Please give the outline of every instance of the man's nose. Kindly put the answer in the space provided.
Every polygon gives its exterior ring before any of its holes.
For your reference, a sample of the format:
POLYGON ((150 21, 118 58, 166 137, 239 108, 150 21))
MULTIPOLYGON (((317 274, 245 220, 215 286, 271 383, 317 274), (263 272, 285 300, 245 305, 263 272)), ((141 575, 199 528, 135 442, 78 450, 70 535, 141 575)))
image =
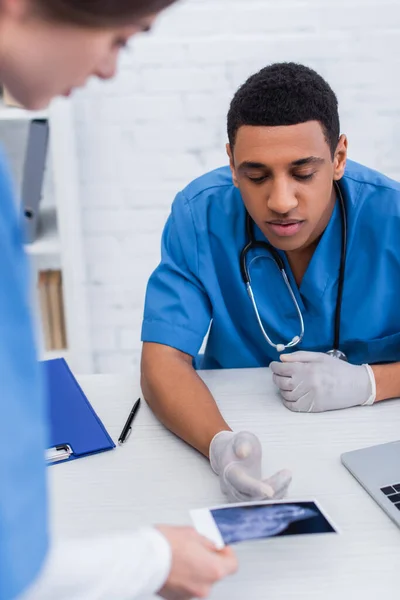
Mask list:
POLYGON ((298 201, 290 184, 284 180, 278 180, 280 181, 275 181, 269 189, 267 203, 270 211, 280 214, 286 214, 298 206, 298 201))

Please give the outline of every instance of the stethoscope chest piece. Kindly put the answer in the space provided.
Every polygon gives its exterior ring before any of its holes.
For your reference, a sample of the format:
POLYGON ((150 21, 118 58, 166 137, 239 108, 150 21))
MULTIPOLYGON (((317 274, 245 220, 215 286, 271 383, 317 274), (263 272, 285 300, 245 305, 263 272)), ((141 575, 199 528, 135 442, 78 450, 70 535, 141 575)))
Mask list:
MULTIPOLYGON (((286 272, 284 262, 278 251, 268 242, 256 240, 254 232, 254 224, 248 212, 246 215, 246 230, 247 242, 240 255, 240 271, 250 299, 261 331, 268 344, 274 348, 280 354, 286 350, 297 346, 302 340, 304 336, 304 319, 295 295, 286 272), (281 274, 291 298, 299 320, 299 332, 289 343, 276 343, 272 341, 264 327, 258 308, 251 284, 251 280, 246 258, 250 250, 258 248, 267 250, 272 256, 281 274)), ((347 245, 347 223, 345 201, 338 182, 333 182, 338 196, 341 213, 342 227, 342 232, 340 262, 337 299, 336 305, 334 327, 334 348, 326 353, 329 355, 340 360, 347 361, 346 355, 341 351, 337 349, 340 344, 340 329, 342 298, 345 274, 346 255, 347 245)))
POLYGON ((343 361, 347 362, 348 360, 346 355, 341 351, 337 349, 333 349, 327 352, 328 355, 343 361))

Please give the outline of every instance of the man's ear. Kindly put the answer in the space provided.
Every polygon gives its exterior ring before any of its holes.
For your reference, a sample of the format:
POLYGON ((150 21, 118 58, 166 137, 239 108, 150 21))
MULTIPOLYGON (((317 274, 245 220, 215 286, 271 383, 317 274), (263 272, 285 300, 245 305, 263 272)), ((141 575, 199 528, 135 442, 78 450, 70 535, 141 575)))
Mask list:
POLYGON ((232 179, 235 186, 236 187, 238 187, 236 172, 234 164, 234 160, 232 148, 228 142, 226 145, 226 151, 229 158, 229 162, 232 174, 232 179))
POLYGON ((347 158, 348 145, 348 141, 346 135, 342 134, 339 139, 334 158, 334 180, 336 181, 340 180, 343 176, 345 171, 347 158))

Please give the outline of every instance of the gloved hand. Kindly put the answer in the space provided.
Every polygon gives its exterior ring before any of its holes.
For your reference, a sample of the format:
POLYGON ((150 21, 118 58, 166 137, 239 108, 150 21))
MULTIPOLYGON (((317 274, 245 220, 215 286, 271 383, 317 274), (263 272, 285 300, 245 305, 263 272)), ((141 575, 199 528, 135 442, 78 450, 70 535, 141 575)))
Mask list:
POLYGON ((226 431, 222 431, 215 436, 211 442, 209 454, 211 466, 215 473, 219 475, 220 479, 221 490, 228 496, 229 500, 238 501, 265 500, 283 498, 291 481, 291 473, 285 469, 266 479, 262 480, 262 450, 260 441, 254 434, 245 431, 237 433, 226 431))
POLYGON ((376 397, 376 385, 373 371, 369 365, 353 365, 323 353, 300 351, 281 356, 281 362, 273 362, 269 365, 273 373, 273 380, 280 390, 284 405, 292 411, 305 412, 320 412, 347 408, 360 405, 364 406, 373 404, 376 397))

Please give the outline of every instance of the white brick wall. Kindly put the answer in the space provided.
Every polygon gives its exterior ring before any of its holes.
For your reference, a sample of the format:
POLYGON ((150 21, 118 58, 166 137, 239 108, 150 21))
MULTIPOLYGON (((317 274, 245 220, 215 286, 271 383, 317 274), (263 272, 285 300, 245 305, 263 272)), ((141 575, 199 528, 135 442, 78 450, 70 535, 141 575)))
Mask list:
POLYGON ((75 99, 79 141, 82 196, 90 309, 96 369, 100 371, 124 371, 137 365, 140 355, 140 327, 146 280, 158 261, 161 231, 176 191, 202 172, 225 163, 225 118, 229 102, 236 88, 254 71, 273 61, 294 60, 312 66, 325 76, 339 96, 342 128, 350 137, 350 156, 400 179, 400 3, 395 0, 187 0, 176 5, 161 18, 153 33, 134 42, 132 51, 123 57, 119 77, 111 83, 94 82, 75 99))

